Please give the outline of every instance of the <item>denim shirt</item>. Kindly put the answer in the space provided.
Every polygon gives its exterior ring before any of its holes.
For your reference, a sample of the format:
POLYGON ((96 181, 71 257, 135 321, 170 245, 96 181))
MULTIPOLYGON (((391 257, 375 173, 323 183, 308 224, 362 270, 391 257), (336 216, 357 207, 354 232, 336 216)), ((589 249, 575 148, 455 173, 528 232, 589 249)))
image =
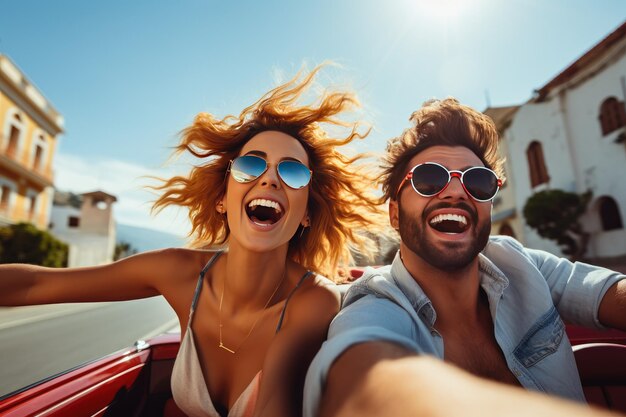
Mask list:
MULTIPOLYGON (((494 328, 495 338, 505 357, 508 367, 523 387, 580 401, 585 401, 571 346, 567 337, 563 321, 595 328, 603 328, 597 317, 599 305, 608 288, 626 276, 616 272, 582 263, 573 263, 545 252, 525 248, 514 239, 503 236, 493 236, 479 257, 480 284, 487 295, 494 328)), ((391 265, 376 269, 367 268, 363 276, 352 284, 346 295, 342 309, 331 324, 328 337, 309 368, 305 383, 303 416, 316 417, 328 370, 336 358, 347 349, 356 344, 371 341, 385 341, 395 343, 419 354, 429 354, 444 359, 444 341, 435 328, 437 315, 430 300, 404 266, 398 254, 391 265)))

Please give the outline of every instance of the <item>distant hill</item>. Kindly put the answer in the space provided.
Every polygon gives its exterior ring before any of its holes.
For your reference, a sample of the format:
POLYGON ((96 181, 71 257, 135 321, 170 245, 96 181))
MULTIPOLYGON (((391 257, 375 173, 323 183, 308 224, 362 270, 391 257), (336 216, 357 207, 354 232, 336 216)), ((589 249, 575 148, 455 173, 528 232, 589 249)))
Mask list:
POLYGON ((117 236, 116 238, 117 242, 123 242, 128 243, 139 252, 170 247, 184 247, 187 242, 184 238, 171 234, 151 229, 116 223, 116 230, 117 236))

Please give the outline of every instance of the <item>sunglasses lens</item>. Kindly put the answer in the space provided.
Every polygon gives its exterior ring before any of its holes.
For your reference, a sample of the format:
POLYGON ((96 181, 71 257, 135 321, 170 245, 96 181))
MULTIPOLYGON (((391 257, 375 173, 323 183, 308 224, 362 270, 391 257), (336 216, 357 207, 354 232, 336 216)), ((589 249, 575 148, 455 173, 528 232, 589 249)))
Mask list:
POLYGON ((498 180, 494 172, 488 169, 480 167, 475 167, 465 171, 463 179, 465 188, 472 197, 480 201, 488 201, 494 197, 498 190, 498 180))
POLYGON ((251 155, 243 155, 245 156, 240 156, 234 159, 231 168, 231 174, 236 181, 240 183, 247 183, 253 181, 263 174, 267 166, 266 161, 259 157, 251 155))
POLYGON ((279 163, 278 166, 278 173, 283 182, 288 186, 295 189, 299 189, 305 187, 309 183, 311 176, 310 170, 303 164, 299 162, 286 160, 279 163))
POLYGON ((449 179, 448 173, 445 168, 435 164, 430 163, 426 163, 416 167, 413 171, 413 174, 411 179, 413 186, 418 192, 424 196, 434 196, 443 190, 447 184, 449 179))

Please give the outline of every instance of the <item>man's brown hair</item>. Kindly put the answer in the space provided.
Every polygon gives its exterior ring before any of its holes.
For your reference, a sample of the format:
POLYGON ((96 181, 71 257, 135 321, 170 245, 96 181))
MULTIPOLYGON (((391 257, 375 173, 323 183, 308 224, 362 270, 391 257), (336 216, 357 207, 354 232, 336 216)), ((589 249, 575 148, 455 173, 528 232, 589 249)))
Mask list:
POLYGON ((396 201, 398 188, 409 168, 408 164, 413 157, 429 147, 436 146, 461 146, 469 149, 476 154, 486 167, 492 169, 504 182, 503 171, 503 160, 497 153, 499 136, 495 125, 492 119, 468 106, 461 104, 455 98, 448 98, 441 100, 432 100, 425 102, 423 106, 412 114, 410 118, 413 126, 405 130, 400 136, 389 140, 383 160, 382 165, 383 172, 379 180, 382 185, 383 194, 381 202, 391 199, 396 201))

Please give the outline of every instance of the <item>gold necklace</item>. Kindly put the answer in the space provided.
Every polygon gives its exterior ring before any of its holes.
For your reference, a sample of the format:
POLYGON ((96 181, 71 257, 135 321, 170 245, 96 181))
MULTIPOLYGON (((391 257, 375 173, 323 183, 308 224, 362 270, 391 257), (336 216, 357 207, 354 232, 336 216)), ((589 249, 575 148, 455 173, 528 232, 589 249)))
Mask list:
POLYGON ((218 316, 219 322, 219 343, 218 347, 225 350, 231 354, 235 354, 241 347, 247 339, 250 336, 256 325, 265 312, 267 307, 281 286, 285 279, 286 275, 286 267, 280 281, 268 300, 266 302, 262 312, 258 314, 257 318, 254 322, 247 334, 236 349, 231 349, 224 345, 222 337, 222 330, 223 326, 222 321, 222 307, 225 290, 226 283, 225 279, 224 282, 223 287, 220 299, 218 316))

